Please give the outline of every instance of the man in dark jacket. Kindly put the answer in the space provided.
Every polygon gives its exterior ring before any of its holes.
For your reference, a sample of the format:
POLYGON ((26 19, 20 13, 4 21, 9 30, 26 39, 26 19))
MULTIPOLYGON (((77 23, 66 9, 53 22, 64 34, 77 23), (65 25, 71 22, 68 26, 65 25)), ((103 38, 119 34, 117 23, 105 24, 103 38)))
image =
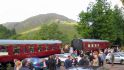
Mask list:
POLYGON ((55 60, 56 62, 56 66, 59 67, 61 66, 61 61, 57 55, 55 60))
POLYGON ((82 56, 81 59, 79 61, 79 66, 83 66, 84 64, 84 58, 82 56))
POLYGON ((48 64, 48 69, 51 70, 56 70, 56 64, 55 60, 53 56, 50 56, 47 62, 48 64))
POLYGON ((70 67, 72 67, 72 63, 71 56, 68 56, 68 59, 65 60, 65 65, 66 69, 70 67))
POLYGON ((89 61, 87 56, 85 56, 81 58, 79 62, 79 66, 82 66, 87 68, 88 66, 89 68, 89 61))

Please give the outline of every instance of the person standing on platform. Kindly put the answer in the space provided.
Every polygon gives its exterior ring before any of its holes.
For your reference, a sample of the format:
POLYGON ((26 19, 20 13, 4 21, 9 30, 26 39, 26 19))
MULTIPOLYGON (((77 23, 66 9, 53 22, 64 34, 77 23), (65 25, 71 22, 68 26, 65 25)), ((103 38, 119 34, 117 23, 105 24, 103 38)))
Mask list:
POLYGON ((68 59, 65 60, 65 66, 67 70, 69 67, 72 67, 72 61, 71 56, 68 56, 68 59))
POLYGON ((48 62, 48 70, 56 70, 56 62, 53 55, 49 57, 48 62))
POLYGON ((115 57, 112 51, 111 56, 112 67, 113 65, 114 67, 114 61, 115 57))
POLYGON ((61 63, 61 59, 60 61, 59 56, 56 56, 55 62, 56 60, 56 66, 59 67, 60 67, 61 63))
POLYGON ((70 47, 69 52, 70 53, 72 54, 74 51, 73 52, 73 47, 70 47))

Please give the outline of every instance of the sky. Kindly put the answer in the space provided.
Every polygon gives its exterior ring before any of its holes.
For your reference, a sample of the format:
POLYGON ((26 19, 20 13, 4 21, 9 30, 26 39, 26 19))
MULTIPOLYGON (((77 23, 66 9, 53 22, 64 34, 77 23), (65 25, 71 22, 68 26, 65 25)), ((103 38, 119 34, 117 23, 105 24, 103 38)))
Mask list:
MULTIPOLYGON (((86 11, 87 5, 88 7, 89 2, 95 2, 95 0, 0 0, 0 25, 1 23, 12 22, 19 22, 24 20, 30 17, 35 16, 40 14, 55 13, 66 16, 67 17, 74 20, 78 20, 78 16, 79 14, 82 10, 86 11)), ((114 5, 119 4, 117 5, 122 6, 121 2, 119 1, 121 0, 111 0, 113 6, 114 5)))

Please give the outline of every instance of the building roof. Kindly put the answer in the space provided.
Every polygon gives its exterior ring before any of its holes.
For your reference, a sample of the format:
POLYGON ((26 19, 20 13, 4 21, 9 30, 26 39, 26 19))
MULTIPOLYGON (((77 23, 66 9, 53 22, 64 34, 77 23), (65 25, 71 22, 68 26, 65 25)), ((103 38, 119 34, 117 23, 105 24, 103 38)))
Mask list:
POLYGON ((0 45, 3 44, 49 44, 62 43, 60 40, 0 40, 0 45))

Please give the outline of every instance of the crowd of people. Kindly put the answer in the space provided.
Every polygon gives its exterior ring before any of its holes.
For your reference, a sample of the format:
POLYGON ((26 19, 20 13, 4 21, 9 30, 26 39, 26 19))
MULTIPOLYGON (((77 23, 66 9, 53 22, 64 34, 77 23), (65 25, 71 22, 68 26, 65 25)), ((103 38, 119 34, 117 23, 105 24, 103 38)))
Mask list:
MULTIPOLYGON (((48 57, 48 60, 44 59, 42 59, 42 60, 39 65, 40 65, 40 69, 39 67, 33 67, 31 63, 27 61, 22 61, 15 59, 14 61, 15 65, 14 70, 68 70, 68 68, 79 66, 86 67, 88 68, 91 67, 94 69, 96 69, 100 66, 103 66, 104 64, 105 58, 107 54, 112 52, 115 51, 115 52, 119 50, 115 49, 117 50, 113 49, 111 49, 107 48, 109 49, 104 49, 104 51, 102 50, 90 52, 83 52, 81 49, 79 53, 79 50, 75 50, 72 52, 73 51, 69 52, 72 54, 71 56, 70 54, 65 61, 61 61, 59 58, 59 56, 52 55, 48 57), (81 57, 81 59, 79 60, 77 60, 79 59, 73 56, 72 55, 74 55, 81 57)), ((64 53, 63 51, 62 53, 64 53)))

